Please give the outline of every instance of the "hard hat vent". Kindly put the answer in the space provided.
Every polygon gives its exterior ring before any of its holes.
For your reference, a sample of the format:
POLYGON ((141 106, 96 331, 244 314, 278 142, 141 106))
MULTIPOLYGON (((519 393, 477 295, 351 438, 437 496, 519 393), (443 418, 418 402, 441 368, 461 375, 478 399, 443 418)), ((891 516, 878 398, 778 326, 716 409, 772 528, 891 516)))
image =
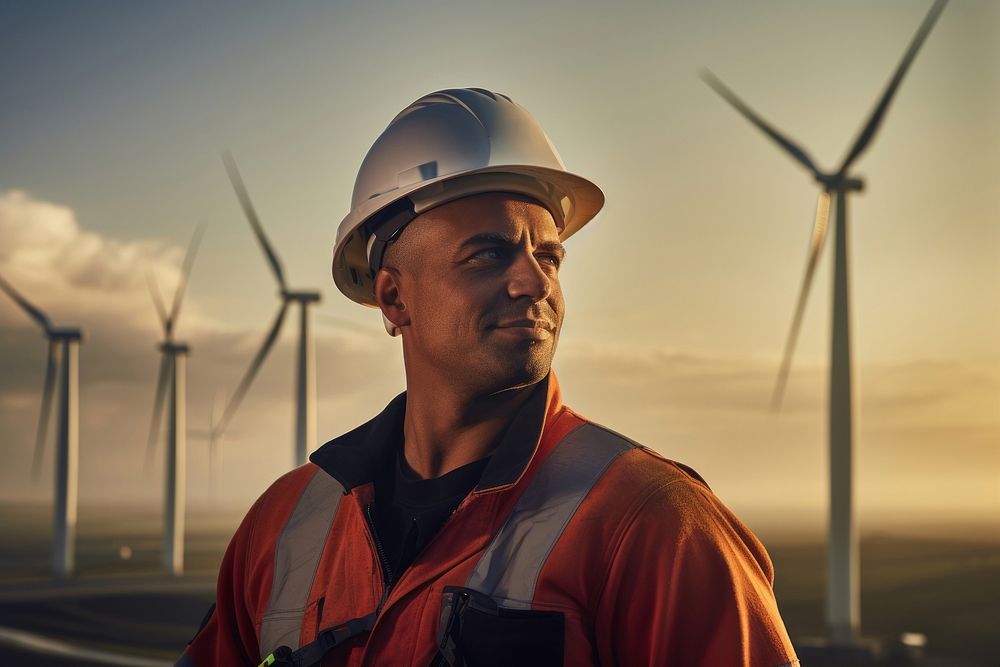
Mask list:
POLYGON ((397 179, 397 187, 404 187, 410 184, 432 179, 438 177, 438 164, 436 160, 433 160, 404 171, 399 173, 397 179))
POLYGON ((498 101, 496 95, 492 92, 482 88, 469 88, 469 89, 477 92, 488 97, 494 101, 498 101))

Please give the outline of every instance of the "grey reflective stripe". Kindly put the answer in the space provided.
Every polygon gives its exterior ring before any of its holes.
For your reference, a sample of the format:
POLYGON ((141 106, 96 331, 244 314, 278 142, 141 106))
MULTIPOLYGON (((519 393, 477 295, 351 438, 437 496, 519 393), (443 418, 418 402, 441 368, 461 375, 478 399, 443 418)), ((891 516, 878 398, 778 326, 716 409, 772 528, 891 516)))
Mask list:
POLYGON ((467 581, 466 586, 487 594, 508 608, 530 609, 538 576, 548 556, 581 503, 607 468, 619 455, 636 447, 635 443, 614 432, 587 422, 570 432, 542 464, 537 474, 519 499, 512 513, 486 550, 467 581))
POLYGON ((262 661, 279 646, 285 645, 293 649, 298 648, 302 620, 329 529, 335 516, 344 488, 337 480, 321 470, 317 470, 301 495, 278 540, 275 553, 273 581, 269 601, 262 620, 259 642, 262 661))

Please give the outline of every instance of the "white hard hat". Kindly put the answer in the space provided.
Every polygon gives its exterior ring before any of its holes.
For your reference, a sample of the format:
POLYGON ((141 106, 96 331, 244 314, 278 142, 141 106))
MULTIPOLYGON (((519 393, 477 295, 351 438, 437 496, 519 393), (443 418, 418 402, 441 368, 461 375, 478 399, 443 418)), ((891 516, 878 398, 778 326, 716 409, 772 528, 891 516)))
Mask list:
POLYGON ((396 116, 371 147, 360 167, 353 192, 351 210, 338 227, 333 259, 333 277, 338 288, 351 300, 369 306, 376 306, 372 282, 386 246, 417 214, 457 198, 484 192, 501 191, 530 196, 548 208, 560 229, 560 240, 568 238, 596 215, 605 202, 603 192, 592 182, 566 171, 557 151, 532 115, 508 97, 479 88, 441 90, 419 98, 396 116))

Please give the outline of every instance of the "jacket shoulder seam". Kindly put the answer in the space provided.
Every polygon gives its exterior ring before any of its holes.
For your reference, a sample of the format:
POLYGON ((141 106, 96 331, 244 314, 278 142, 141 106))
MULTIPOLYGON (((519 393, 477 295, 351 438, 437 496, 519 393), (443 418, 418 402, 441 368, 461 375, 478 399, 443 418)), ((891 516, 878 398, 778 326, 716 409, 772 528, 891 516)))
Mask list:
POLYGON ((570 408, 566 407, 565 409, 583 422, 580 426, 591 426, 603 432, 604 434, 625 442, 633 449, 648 449, 648 448, 634 440, 604 425, 587 418, 581 415, 570 408))

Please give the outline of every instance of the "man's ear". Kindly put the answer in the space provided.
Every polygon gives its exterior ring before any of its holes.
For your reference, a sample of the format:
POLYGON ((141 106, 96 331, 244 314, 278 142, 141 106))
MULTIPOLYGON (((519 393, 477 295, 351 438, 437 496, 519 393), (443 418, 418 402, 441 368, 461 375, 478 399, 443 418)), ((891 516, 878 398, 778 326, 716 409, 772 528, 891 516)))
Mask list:
MULTIPOLYGON (((382 266, 376 275, 374 286, 374 295, 377 303, 382 312, 384 318, 387 322, 387 331, 390 323, 398 330, 410 324, 410 315, 402 298, 400 290, 400 274, 395 268, 382 266)), ((390 335, 396 335, 391 330, 390 335)))

